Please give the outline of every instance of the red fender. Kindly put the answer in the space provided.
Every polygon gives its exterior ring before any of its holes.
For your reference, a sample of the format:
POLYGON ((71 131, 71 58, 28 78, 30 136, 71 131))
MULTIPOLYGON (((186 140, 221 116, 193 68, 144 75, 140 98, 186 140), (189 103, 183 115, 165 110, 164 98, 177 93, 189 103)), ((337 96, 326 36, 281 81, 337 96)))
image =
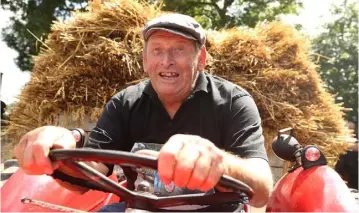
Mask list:
MULTIPOLYGON (((23 172, 22 169, 18 169, 5 183, 1 188, 1 212, 43 212, 56 211, 46 208, 45 208, 31 204, 25 204, 21 203, 21 199, 25 197, 31 199, 37 200, 89 212, 98 210, 101 207, 106 204, 119 201, 119 197, 113 194, 99 191, 91 190, 81 195, 74 192, 63 187, 55 180, 51 176, 45 175, 28 175, 23 172)), ((116 180, 116 176, 113 175, 109 178, 116 180)))
POLYGON ((358 209, 356 202, 350 191, 341 178, 333 169, 328 166, 318 166, 305 170, 301 166, 292 172, 287 174, 279 180, 275 186, 272 194, 267 205, 267 212, 356 212, 358 209))

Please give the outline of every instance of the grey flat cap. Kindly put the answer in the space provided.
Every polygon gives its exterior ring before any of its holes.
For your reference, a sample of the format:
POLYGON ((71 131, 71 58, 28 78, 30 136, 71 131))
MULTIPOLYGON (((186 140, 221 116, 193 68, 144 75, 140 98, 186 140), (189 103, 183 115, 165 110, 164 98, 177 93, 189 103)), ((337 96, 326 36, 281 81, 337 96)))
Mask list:
POLYGON ((196 41, 202 46, 204 45, 206 40, 206 36, 202 27, 195 19, 189 16, 180 14, 168 14, 156 18, 148 22, 144 27, 142 31, 142 34, 145 41, 149 38, 151 34, 157 30, 161 30, 173 33, 196 41))

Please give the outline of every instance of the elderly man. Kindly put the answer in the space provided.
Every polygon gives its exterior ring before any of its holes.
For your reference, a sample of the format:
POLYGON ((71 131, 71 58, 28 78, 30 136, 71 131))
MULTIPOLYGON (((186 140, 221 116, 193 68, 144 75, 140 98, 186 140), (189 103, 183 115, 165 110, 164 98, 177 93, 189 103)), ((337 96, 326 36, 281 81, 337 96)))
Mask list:
MULTIPOLYGON (((252 97, 244 89, 225 80, 205 72, 206 61, 205 34, 200 24, 191 17, 179 14, 169 14, 151 20, 144 27, 142 33, 144 39, 143 62, 144 71, 148 73, 150 80, 129 87, 119 92, 107 103, 101 116, 91 134, 86 146, 93 148, 130 151, 134 144, 139 141, 149 143, 164 144, 159 152, 142 151, 144 154, 158 155, 158 176, 165 186, 173 182, 176 187, 196 190, 207 191, 214 188, 222 174, 226 174, 244 182, 253 188, 254 192, 253 198, 250 202, 251 206, 261 207, 266 204, 272 185, 272 177, 265 150, 259 113, 252 97)), ((56 169, 47 156, 51 148, 75 148, 75 142, 69 130, 60 127, 46 126, 34 130, 26 134, 20 141, 15 150, 15 154, 19 161, 20 166, 29 174, 50 174, 56 169)), ((91 165, 105 174, 112 172, 112 167, 94 163, 91 165)))

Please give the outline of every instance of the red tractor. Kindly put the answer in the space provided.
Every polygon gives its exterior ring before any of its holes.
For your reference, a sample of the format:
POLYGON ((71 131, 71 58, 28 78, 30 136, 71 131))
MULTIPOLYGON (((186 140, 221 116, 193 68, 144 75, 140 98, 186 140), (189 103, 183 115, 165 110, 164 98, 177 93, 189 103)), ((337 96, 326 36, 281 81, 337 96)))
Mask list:
MULTIPOLYGON (((157 158, 126 152, 103 150, 92 150, 79 148, 72 150, 52 150, 49 157, 55 161, 59 161, 71 169, 84 175, 87 179, 78 179, 56 170, 52 176, 45 175, 37 176, 25 174, 21 169, 17 170, 6 182, 1 189, 1 212, 43 212, 52 211, 85 212, 96 211, 104 205, 115 202, 126 201, 128 211, 171 211, 167 208, 184 205, 218 205, 220 210, 220 205, 237 205, 236 211, 246 212, 250 211, 248 203, 253 194, 252 189, 244 183, 227 176, 222 176, 218 185, 232 190, 228 192, 223 192, 181 195, 165 197, 161 197, 145 192, 133 191, 133 176, 126 174, 127 180, 119 183, 116 173, 107 177, 80 161, 94 161, 119 165, 124 168, 135 167, 157 168, 157 158), (65 188, 54 179, 55 178, 89 188, 90 190, 81 195, 65 188)), ((266 212, 353 212, 358 210, 358 205, 349 189, 338 174, 328 166, 325 156, 316 146, 310 146, 302 147, 293 136, 293 129, 284 129, 279 132, 272 145, 273 150, 277 156, 294 164, 282 178, 275 185, 266 208, 266 212), (283 133, 290 130, 289 135, 283 133)), ((78 140, 83 142, 83 135, 78 140)))

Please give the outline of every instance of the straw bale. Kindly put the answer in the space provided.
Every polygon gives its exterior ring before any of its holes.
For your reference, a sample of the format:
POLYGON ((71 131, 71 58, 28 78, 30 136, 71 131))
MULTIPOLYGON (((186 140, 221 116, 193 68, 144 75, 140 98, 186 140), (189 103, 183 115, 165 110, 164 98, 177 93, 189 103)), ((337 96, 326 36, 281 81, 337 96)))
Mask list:
MULTIPOLYGON (((109 0, 101 4, 91 3, 87 12, 75 12, 70 20, 64 23, 55 22, 40 54, 34 58, 35 64, 30 81, 19 96, 20 100, 14 107, 11 113, 11 121, 5 133, 15 142, 26 132, 36 127, 49 124, 58 125, 61 113, 72 119, 64 121, 69 125, 82 125, 85 120, 96 121, 109 98, 128 85, 133 84, 146 77, 142 70, 142 62, 141 53, 143 45, 140 34, 141 28, 146 21, 162 13, 158 8, 128 0, 109 0)), ((345 125, 341 106, 334 103, 333 96, 326 92, 316 70, 316 66, 310 59, 310 45, 307 39, 291 27, 279 22, 259 23, 254 29, 240 28, 217 31, 208 31, 207 49, 210 56, 206 70, 230 80, 248 90, 253 96, 258 106, 262 118, 267 149, 270 149, 271 142, 280 128, 294 127, 296 137, 303 145, 316 144, 322 148, 333 164, 340 153, 343 153, 351 136, 345 125)))

